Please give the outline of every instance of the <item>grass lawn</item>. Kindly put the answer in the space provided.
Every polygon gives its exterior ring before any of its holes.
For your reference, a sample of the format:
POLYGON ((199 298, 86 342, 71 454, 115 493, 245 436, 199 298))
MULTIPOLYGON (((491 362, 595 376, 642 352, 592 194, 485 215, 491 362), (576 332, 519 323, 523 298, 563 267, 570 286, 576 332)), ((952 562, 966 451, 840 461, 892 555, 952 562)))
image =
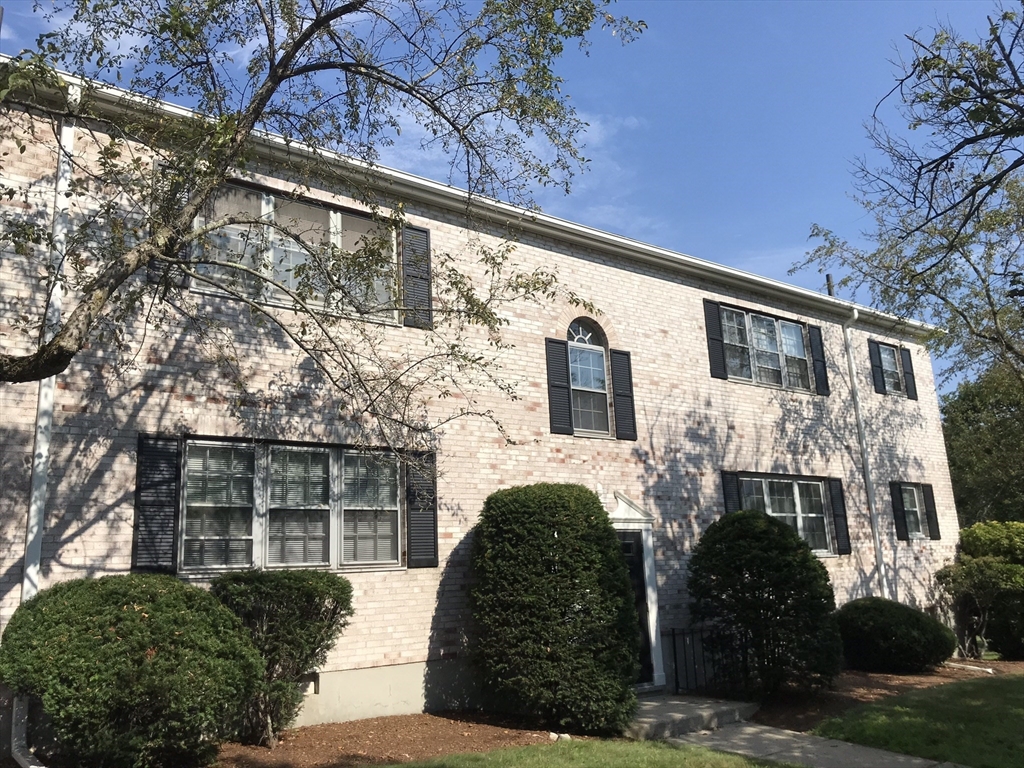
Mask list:
POLYGON ((715 752, 696 746, 673 747, 657 742, 607 741, 593 741, 566 742, 550 745, 497 750, 493 752, 453 755, 431 761, 402 764, 402 768, 618 768, 625 766, 632 768, 786 768, 783 764, 715 752))
POLYGON ((910 692, 851 710, 841 717, 825 721, 813 731, 819 735, 939 761, 948 761, 978 768, 1021 768, 1024 764, 1024 676, 1017 675, 963 681, 910 692))

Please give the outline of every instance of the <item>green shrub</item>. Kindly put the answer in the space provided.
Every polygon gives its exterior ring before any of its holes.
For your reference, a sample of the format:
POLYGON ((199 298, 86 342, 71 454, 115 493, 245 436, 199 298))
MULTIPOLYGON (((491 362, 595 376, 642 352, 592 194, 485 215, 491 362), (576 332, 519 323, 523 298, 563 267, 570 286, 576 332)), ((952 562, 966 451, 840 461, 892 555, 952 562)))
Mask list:
POLYGON ((596 733, 618 733, 630 722, 637 704, 632 686, 638 674, 638 622, 630 582, 617 537, 596 494, 579 485, 539 484, 498 491, 487 498, 475 534, 471 559, 476 582, 471 592, 473 614, 479 630, 475 640, 475 654, 485 685, 508 710, 539 718, 550 727, 596 733))
POLYGON ((21 604, 8 624, 0 648, 0 679, 19 693, 40 697, 59 743, 57 758, 72 764, 104 768, 142 768, 198 766, 213 762, 220 742, 237 730, 243 708, 263 672, 262 661, 235 617, 207 592, 168 576, 123 575, 59 583, 21 604))
POLYGON ((844 657, 848 668, 865 671, 904 674, 920 673, 948 659, 956 649, 956 640, 951 630, 934 618, 912 607, 878 597, 865 597, 850 602, 841 607, 836 613, 843 642, 844 657))
POLYGON ((351 585, 345 578, 328 572, 315 570, 283 570, 279 571, 246 571, 224 574, 213 580, 211 591, 221 602, 240 618, 265 661, 265 678, 251 700, 241 737, 247 742, 274 746, 279 733, 293 722, 301 707, 303 696, 301 679, 325 663, 327 655, 353 614, 351 585))
POLYGON ((986 522, 976 524, 961 531, 960 553, 956 562, 939 570, 935 576, 942 595, 954 617, 960 649, 965 656, 978 658, 988 644, 1007 658, 1020 658, 1024 653, 1024 623, 1019 608, 1024 602, 1024 522, 986 522))
POLYGON ((1001 558, 1012 564, 1024 566, 1024 522, 981 522, 964 529, 960 533, 960 546, 962 554, 972 557, 992 556, 1001 558))
POLYGON ((841 668, 841 642, 834 616, 834 595, 824 566, 790 526, 762 512, 744 511, 728 514, 708 527, 697 544, 689 564, 688 590, 692 599, 692 616, 710 624, 745 648, 744 668, 719 671, 743 680, 748 695, 769 695, 785 684, 804 686, 828 684, 841 668))

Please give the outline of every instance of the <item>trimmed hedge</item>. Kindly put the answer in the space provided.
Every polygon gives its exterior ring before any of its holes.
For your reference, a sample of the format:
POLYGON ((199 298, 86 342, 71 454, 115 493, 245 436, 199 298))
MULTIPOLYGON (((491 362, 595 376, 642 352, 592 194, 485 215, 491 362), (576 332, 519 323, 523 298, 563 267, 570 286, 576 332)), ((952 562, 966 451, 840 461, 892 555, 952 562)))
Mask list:
POLYGON ((790 526, 760 511, 742 511, 729 514, 710 525, 701 537, 690 560, 688 588, 692 601, 691 613, 696 620, 709 622, 715 630, 722 673, 741 682, 749 696, 771 695, 786 684, 804 687, 828 684, 841 669, 841 641, 834 617, 834 595, 825 567, 790 526))
POLYGON ((351 584, 344 578, 329 572, 314 570, 282 570, 278 571, 243 571, 221 575, 212 582, 211 593, 240 618, 265 661, 265 678, 251 700, 241 737, 247 742, 275 746, 279 732, 295 721, 304 697, 300 679, 322 666, 353 613, 351 584))
POLYGON ((504 709, 538 718, 551 728, 594 733, 617 733, 630 723, 637 704, 632 686, 638 675, 639 630, 632 589, 617 537, 597 495, 580 485, 539 484, 500 490, 487 498, 476 529, 471 559, 476 582, 471 591, 473 615, 478 626, 474 650, 485 686, 504 709))
POLYGON ((878 597, 865 597, 850 602, 841 607, 836 613, 842 637, 845 660, 848 668, 865 671, 904 674, 920 673, 943 662, 951 656, 956 648, 956 639, 952 631, 936 619, 912 607, 878 597))
POLYGON ((19 693, 39 697, 59 742, 58 760, 101 768, 175 768, 208 765, 215 759, 220 742, 236 733, 243 707, 263 673, 263 663, 235 616, 206 591, 164 575, 123 575, 58 583, 22 604, 7 625, 0 648, 0 679, 19 693))

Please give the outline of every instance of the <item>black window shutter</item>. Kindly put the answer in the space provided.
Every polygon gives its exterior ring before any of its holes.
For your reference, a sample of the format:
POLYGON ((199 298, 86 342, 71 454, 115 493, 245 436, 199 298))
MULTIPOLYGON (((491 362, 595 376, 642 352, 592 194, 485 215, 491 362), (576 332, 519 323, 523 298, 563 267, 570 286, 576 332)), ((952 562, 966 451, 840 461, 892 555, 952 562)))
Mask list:
POLYGON ((572 397, 571 393, 567 341, 548 338, 545 342, 549 403, 550 429, 553 434, 573 435, 572 414, 572 397))
POLYGON ((432 568, 439 566, 437 524, 436 483, 436 461, 433 452, 410 457, 406 465, 406 502, 407 568, 432 568))
POLYGON ((726 515, 740 510, 741 502, 739 483, 739 474, 735 472, 731 472, 721 471, 726 515))
POLYGON ((432 310, 431 282, 430 238, 428 230, 405 226, 402 236, 402 277, 404 314, 403 321, 404 326, 426 329, 433 329, 432 310))
POLYGON ((897 539, 903 541, 909 541, 909 537, 904 506, 902 496, 902 487, 900 482, 890 482, 890 488, 897 539))
POLYGON ((905 390, 908 399, 917 400, 918 396, 912 358, 910 350, 902 347, 900 351, 902 361, 905 390))
POLYGON ((716 302, 705 299, 703 303, 711 374, 712 378, 727 379, 728 375, 726 365, 724 343, 721 322, 720 305, 716 302))
POLYGON ((851 555, 851 544, 849 536, 847 515, 842 480, 832 477, 828 481, 829 494, 833 518, 837 555, 851 555))
POLYGON ((131 568, 135 571, 175 573, 177 564, 177 532, 179 512, 181 465, 181 439, 154 437, 140 434, 138 442, 137 473, 135 496, 135 513, 131 568))
POLYGON ((932 485, 928 484, 923 484, 921 486, 924 498, 925 511, 929 534, 930 539, 937 540, 941 538, 937 515, 933 489, 932 485))
POLYGON ((635 441, 637 437, 631 366, 631 356, 629 352, 617 350, 610 350, 610 361, 614 408, 615 426, 615 435, 617 439, 635 441))
POLYGON ((830 391, 821 328, 817 326, 807 326, 814 376, 816 394, 824 396, 830 395, 830 391))
POLYGON ((886 394, 886 389, 881 360, 880 350, 878 342, 869 339, 868 343, 872 377, 876 393, 882 394, 886 394))

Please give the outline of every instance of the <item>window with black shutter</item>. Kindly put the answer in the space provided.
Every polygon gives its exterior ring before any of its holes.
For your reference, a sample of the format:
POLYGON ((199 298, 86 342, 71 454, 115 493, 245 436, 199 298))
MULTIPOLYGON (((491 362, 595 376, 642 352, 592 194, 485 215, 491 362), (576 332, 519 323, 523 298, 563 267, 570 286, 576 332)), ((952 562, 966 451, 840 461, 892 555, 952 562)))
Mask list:
POLYGON ((545 350, 548 390, 550 429, 553 434, 580 435, 612 435, 620 440, 637 440, 631 354, 625 351, 608 349, 604 334, 596 323, 586 318, 578 318, 569 325, 566 340, 546 338, 545 350), (610 405, 614 419, 610 419, 610 405))
POLYGON ((775 388, 798 391, 813 391, 816 395, 828 396, 830 392, 821 328, 704 299, 705 324, 711 376, 715 378, 742 381, 775 388))
POLYGON ((876 393, 905 396, 909 400, 918 400, 918 395, 913 366, 912 355, 909 349, 881 343, 870 339, 868 343, 873 385, 876 393))
POLYGON ((795 530, 815 552, 845 555, 851 551, 842 483, 840 479, 721 471, 725 512, 732 513, 741 510, 761 511, 784 522, 795 530))
POLYGON ((894 481, 890 485, 895 527, 898 541, 907 541, 914 539, 941 539, 932 485, 894 481))
POLYGON ((137 472, 136 507, 132 563, 135 571, 200 572, 257 567, 297 567, 398 566, 404 561, 411 568, 438 566, 434 460, 431 454, 409 457, 403 474, 399 457, 393 453, 322 446, 140 436, 137 472))

